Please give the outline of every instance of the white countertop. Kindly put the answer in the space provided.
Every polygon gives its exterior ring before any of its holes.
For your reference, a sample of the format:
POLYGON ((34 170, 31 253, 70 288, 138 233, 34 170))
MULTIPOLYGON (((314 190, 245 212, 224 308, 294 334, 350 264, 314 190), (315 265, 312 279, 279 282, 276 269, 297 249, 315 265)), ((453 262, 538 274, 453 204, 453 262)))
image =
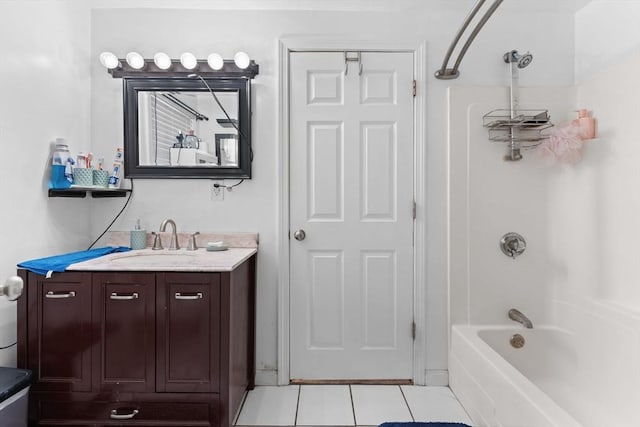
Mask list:
POLYGON ((223 251, 207 251, 204 247, 192 252, 182 249, 170 251, 166 249, 160 250, 145 249, 114 253, 87 261, 72 264, 65 269, 69 271, 168 271, 191 272, 230 272, 257 252, 257 247, 250 248, 246 247, 240 248, 234 247, 223 251))

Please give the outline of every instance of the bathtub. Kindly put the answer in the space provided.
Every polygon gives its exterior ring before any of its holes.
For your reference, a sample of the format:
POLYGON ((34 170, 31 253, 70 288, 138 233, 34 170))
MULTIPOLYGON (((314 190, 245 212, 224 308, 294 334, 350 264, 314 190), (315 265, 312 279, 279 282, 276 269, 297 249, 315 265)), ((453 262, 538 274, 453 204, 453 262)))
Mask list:
MULTIPOLYGON (((620 337, 613 331, 586 330, 582 333, 572 333, 556 327, 537 327, 528 330, 522 327, 453 325, 451 335, 449 362, 450 386, 477 426, 528 427, 635 427, 640 426, 640 417, 637 410, 640 384, 636 382, 640 360, 633 361, 626 343, 614 344, 620 337), (511 346, 510 339, 515 334, 523 335, 525 342, 519 350, 511 346), (623 351, 628 354, 621 359, 617 351, 623 351), (616 366, 627 361, 632 363, 626 366, 616 366)), ((600 328, 606 328, 606 322, 597 322, 600 328)), ((631 343, 633 350, 637 350, 637 342, 631 343)), ((629 338, 637 340, 637 332, 629 338)))

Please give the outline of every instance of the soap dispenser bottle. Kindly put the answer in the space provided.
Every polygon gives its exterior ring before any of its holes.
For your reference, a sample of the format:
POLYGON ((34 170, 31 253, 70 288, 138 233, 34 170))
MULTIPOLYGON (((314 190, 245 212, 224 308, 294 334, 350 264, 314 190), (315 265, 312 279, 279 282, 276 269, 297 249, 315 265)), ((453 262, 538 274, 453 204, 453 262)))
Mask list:
POLYGON ((576 120, 580 128, 580 136, 586 140, 595 138, 596 132, 595 119, 589 114, 587 109, 581 109, 577 111, 578 113, 578 117, 576 120))
POLYGON ((136 224, 134 229, 130 231, 130 246, 132 250, 146 249, 147 238, 147 234, 145 229, 141 229, 140 223, 140 219, 136 219, 136 224))

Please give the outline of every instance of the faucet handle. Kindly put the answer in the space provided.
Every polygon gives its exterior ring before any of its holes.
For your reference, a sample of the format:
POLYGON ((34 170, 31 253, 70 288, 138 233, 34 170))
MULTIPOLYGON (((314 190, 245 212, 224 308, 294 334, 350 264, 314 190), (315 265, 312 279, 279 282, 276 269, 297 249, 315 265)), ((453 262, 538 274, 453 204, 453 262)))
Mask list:
POLYGON ((200 234, 200 233, 196 231, 197 232, 192 233, 188 241, 187 251, 194 251, 198 249, 196 240, 196 236, 200 234))
POLYGON ((162 250, 163 248, 160 234, 155 232, 150 233, 154 236, 154 238, 152 250, 162 250))

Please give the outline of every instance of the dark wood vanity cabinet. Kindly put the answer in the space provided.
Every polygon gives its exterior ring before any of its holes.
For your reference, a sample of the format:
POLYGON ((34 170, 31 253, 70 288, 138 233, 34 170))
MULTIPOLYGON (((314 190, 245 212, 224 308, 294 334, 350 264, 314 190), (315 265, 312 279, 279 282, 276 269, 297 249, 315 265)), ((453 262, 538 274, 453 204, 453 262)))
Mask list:
POLYGON ((18 302, 18 367, 32 369, 35 378, 30 393, 29 412, 30 426, 70 425, 81 426, 230 426, 247 389, 253 388, 255 372, 254 341, 255 255, 230 272, 74 272, 54 273, 50 279, 22 270, 18 272, 25 281, 25 292, 18 302))

